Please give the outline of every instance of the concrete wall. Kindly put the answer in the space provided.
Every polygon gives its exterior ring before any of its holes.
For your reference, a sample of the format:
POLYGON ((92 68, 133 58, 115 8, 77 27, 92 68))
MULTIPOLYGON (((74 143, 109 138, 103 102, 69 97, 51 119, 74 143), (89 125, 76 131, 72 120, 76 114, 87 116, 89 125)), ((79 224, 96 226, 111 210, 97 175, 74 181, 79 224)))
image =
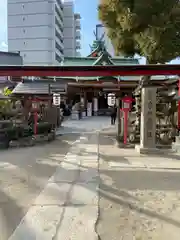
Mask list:
POLYGON ((19 54, 13 53, 4 52, 0 52, 0 65, 23 65, 23 60, 21 56, 19 54))

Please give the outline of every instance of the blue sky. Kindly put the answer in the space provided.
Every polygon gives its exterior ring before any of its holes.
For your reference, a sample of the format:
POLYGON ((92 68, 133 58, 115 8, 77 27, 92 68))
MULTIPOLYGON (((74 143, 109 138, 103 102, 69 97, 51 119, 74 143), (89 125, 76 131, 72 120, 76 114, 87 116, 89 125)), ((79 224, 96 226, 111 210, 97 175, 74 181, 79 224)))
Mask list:
POLYGON ((98 16, 97 12, 98 0, 75 0, 75 11, 80 13, 81 14, 82 34, 82 55, 88 55, 90 50, 89 45, 90 43, 91 45, 93 41, 95 37, 94 38, 93 32, 95 29, 95 27, 98 22, 98 16))

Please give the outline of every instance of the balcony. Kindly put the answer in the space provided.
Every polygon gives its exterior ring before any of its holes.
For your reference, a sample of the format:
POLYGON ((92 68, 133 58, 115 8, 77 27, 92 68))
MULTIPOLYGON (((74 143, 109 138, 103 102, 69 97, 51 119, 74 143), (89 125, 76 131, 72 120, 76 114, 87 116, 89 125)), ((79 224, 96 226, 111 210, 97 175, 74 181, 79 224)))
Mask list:
POLYGON ((76 49, 80 49, 81 48, 81 44, 80 41, 76 41, 75 43, 76 49))
POLYGON ((76 57, 81 57, 81 52, 80 51, 76 51, 75 54, 76 57))
POLYGON ((79 30, 75 32, 75 39, 77 40, 81 40, 81 32, 79 30))
POLYGON ((81 22, 76 20, 75 23, 75 28, 76 30, 80 30, 81 28, 81 22))
POLYGON ((75 21, 76 20, 80 20, 81 19, 81 15, 79 13, 75 13, 74 16, 75 21))

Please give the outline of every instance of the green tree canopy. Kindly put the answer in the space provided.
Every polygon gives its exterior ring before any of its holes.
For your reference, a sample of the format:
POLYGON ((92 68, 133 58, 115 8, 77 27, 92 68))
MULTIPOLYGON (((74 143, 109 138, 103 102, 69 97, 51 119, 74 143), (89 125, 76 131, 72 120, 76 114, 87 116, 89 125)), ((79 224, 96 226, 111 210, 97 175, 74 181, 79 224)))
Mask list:
POLYGON ((125 56, 134 56, 136 53, 147 58, 148 63, 165 63, 170 61, 175 58, 180 56, 180 4, 179 0, 105 0, 101 0, 98 8, 99 14, 99 18, 103 23, 105 27, 107 27, 109 36, 115 49, 116 54, 122 54, 125 56))

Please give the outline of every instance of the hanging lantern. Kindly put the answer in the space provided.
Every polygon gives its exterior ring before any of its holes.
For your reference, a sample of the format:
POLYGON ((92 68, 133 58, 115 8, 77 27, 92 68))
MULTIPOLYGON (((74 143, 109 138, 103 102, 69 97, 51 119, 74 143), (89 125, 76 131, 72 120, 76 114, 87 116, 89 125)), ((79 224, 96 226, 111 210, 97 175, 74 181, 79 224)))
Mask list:
POLYGON ((109 93, 108 96, 108 106, 114 106, 116 103, 116 98, 114 93, 109 93))

